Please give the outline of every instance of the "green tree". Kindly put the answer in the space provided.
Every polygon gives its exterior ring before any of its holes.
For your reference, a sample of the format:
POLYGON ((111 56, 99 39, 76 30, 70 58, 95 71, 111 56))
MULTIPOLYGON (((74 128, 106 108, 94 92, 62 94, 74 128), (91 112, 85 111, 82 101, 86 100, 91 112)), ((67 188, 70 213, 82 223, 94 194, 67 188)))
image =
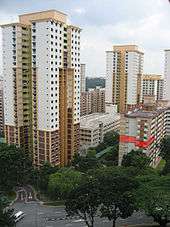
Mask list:
POLYGON ((38 187, 45 192, 46 192, 48 188, 49 176, 52 174, 56 173, 59 169, 58 167, 54 166, 52 166, 49 162, 45 162, 43 166, 40 167, 38 175, 38 187))
POLYGON ((101 143, 96 147, 95 148, 95 149, 97 153, 107 148, 107 145, 103 142, 101 143))
POLYGON ((163 172, 161 173, 165 175, 170 174, 170 160, 167 160, 164 167, 162 171, 163 172))
POLYGON ((105 86, 105 79, 104 78, 96 77, 97 78, 86 77, 86 90, 88 90, 90 88, 96 88, 96 86, 101 86, 103 89, 105 86))
POLYGON ((110 149, 112 150, 108 152, 102 156, 100 160, 102 164, 106 165, 107 166, 114 166, 112 165, 117 166, 118 164, 118 158, 119 146, 117 145, 114 146, 110 149))
POLYGON ((118 133, 114 131, 109 131, 111 132, 107 132, 104 137, 103 142, 108 146, 113 146, 119 144, 119 134, 118 133))
POLYGON ((114 224, 111 226, 115 227, 116 223, 116 220, 121 217, 122 218, 126 218, 132 215, 135 209, 137 208, 136 203, 135 197, 134 188, 137 188, 138 184, 136 180, 130 176, 128 170, 118 167, 114 167, 116 168, 106 168, 99 170, 99 171, 96 176, 97 176, 99 184, 100 197, 101 203, 100 212, 101 210, 101 217, 104 217, 109 219, 114 224))
POLYGON ((65 208, 68 215, 70 216, 74 216, 76 215, 83 219, 88 227, 92 227, 94 226, 95 216, 97 213, 100 203, 100 194, 95 179, 94 179, 90 177, 89 178, 85 177, 83 181, 76 187, 71 191, 70 192, 65 204, 66 208, 65 208))
POLYGON ((92 149, 88 149, 86 157, 87 156, 89 158, 95 158, 96 154, 96 150, 91 148, 92 149))
POLYGON ((111 132, 107 132, 104 137, 103 140, 102 144, 101 142, 96 148, 95 146, 95 149, 97 153, 105 149, 110 146, 118 146, 119 142, 119 135, 118 133, 114 131, 109 131, 111 132))
POLYGON ((1 191, 5 190, 10 190, 15 186, 19 184, 25 184, 29 182, 30 182, 33 170, 32 161, 29 154, 25 152, 21 149, 13 145, 10 146, 6 144, 0 144, 0 165, 1 169, 0 174, 0 189, 1 191))
POLYGON ((167 161, 170 160, 170 136, 168 136, 164 138, 161 143, 161 150, 160 154, 163 159, 167 161))
POLYGON ((68 168, 69 169, 64 168, 62 171, 62 169, 59 171, 55 173, 50 175, 49 179, 48 190, 50 196, 54 199, 66 199, 70 191, 74 189, 79 183, 82 177, 82 174, 79 172, 75 170, 68 168))
POLYGON ((90 156, 92 155, 84 157, 79 155, 80 154, 76 154, 73 159, 72 162, 72 166, 78 171, 82 172, 86 172, 91 169, 95 169, 100 167, 101 165, 97 158, 94 156, 90 156))
POLYGON ((149 166, 150 162, 150 158, 146 156, 146 154, 142 152, 144 151, 140 150, 133 150, 129 153, 128 154, 123 156, 122 165, 122 166, 126 167, 130 167, 130 166, 134 167, 140 171, 145 169, 149 166))
POLYGON ((9 202, 5 196, 3 196, 0 192, 0 226, 3 227, 13 227, 15 224, 14 219, 12 215, 13 213, 13 209, 11 209, 7 208, 9 204, 9 202))
POLYGON ((160 176, 156 173, 151 175, 140 176, 138 177, 140 184, 140 186, 137 192, 138 206, 140 209, 145 211, 146 215, 153 217, 154 221, 158 223, 161 227, 166 227, 169 222, 170 224, 170 189, 169 191, 170 185, 170 176, 164 177, 166 176, 160 176))
POLYGON ((161 146, 161 150, 160 155, 166 162, 164 167, 162 171, 162 174, 167 175, 165 174, 170 174, 170 136, 167 137, 162 140, 161 146))

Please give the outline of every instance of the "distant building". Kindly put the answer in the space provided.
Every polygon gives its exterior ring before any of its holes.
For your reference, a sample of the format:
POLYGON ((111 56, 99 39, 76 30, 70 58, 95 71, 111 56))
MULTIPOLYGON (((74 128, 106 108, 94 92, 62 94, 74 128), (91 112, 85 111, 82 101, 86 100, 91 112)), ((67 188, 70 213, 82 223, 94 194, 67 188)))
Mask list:
POLYGON ((80 71, 81 84, 80 88, 81 87, 80 91, 81 89, 81 92, 85 92, 86 90, 86 65, 85 64, 81 64, 80 71))
POLYGON ((118 111, 122 113, 126 111, 128 105, 132 106, 138 104, 141 100, 141 78, 143 70, 143 52, 139 51, 137 45, 122 45, 120 46, 113 46, 113 50, 106 52, 106 103, 110 103, 118 106, 118 111))
POLYGON ((83 116, 92 113, 97 113, 105 112, 105 89, 103 88, 97 87, 94 89, 89 89, 89 91, 81 93, 81 109, 80 107, 81 116, 83 116))
POLYGON ((103 142, 104 135, 108 132, 113 130, 117 131, 119 130, 120 122, 120 115, 116 113, 115 114, 111 113, 94 113, 92 114, 91 114, 81 117, 80 122, 80 149, 82 150, 86 150, 90 147, 94 147, 98 145, 99 145, 99 143, 103 142))
MULTIPOLYGON (((128 153, 132 150, 142 149, 145 154, 151 158, 151 164, 154 168, 160 161, 159 153, 160 155, 160 146, 161 140, 165 137, 166 133, 167 115, 167 107, 163 106, 158 106, 154 101, 154 95, 145 101, 143 108, 137 109, 133 111, 127 113, 121 116, 120 131, 119 155, 119 163, 121 164, 122 159, 124 155, 128 153)), ((170 119, 170 115, 169 117, 168 119, 170 119)))
POLYGON ((81 95, 80 110, 80 115, 82 116, 92 113, 91 106, 92 106, 91 103, 91 93, 89 92, 82 92, 81 95))
POLYGON ((143 96, 150 95, 154 96, 155 98, 155 100, 159 100, 163 99, 164 84, 164 80, 162 76, 161 75, 151 74, 144 74, 142 77, 142 94, 143 96))
POLYGON ((0 138, 3 134, 4 136, 4 108, 3 93, 3 80, 0 79, 0 138))

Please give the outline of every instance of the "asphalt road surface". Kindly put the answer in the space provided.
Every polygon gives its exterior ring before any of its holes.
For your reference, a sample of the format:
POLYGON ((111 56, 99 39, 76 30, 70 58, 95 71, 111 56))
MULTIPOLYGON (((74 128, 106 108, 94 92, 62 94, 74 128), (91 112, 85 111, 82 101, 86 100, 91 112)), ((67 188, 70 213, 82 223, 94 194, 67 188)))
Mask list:
POLYGON ((17 195, 17 202, 27 202, 36 201, 35 195, 33 190, 31 186, 25 186, 21 187, 17 187, 16 189, 17 195))
MULTIPOLYGON (((22 220, 18 222, 16 226, 19 227, 84 227, 86 226, 83 220, 82 220, 77 217, 73 218, 74 219, 67 218, 64 208, 60 207, 50 207, 44 206, 36 202, 31 202, 25 203, 21 202, 17 202, 12 206, 15 208, 15 212, 20 211, 20 210, 24 212, 25 216, 22 220)), ((137 213, 131 217, 125 220, 122 219, 118 220, 118 222, 117 226, 126 226, 134 224, 151 223, 152 223, 152 219, 150 219, 142 214, 137 213)), ((113 225, 109 221, 104 219, 96 218, 95 222, 95 226, 98 227, 110 227, 113 225)))
MULTIPOLYGON (((16 227, 86 227, 86 226, 83 220, 82 220, 78 217, 71 218, 67 217, 66 213, 63 207, 53 207, 41 205, 38 201, 37 203, 34 193, 34 192, 30 186, 24 186, 26 187, 18 188, 16 189, 18 196, 17 195, 17 200, 14 204, 13 206, 14 210, 15 213, 19 211, 23 211, 25 213, 25 217, 17 223, 16 227)), ((147 217, 144 215, 140 213, 135 213, 133 216, 125 220, 121 219, 118 220, 117 225, 118 226, 127 227, 128 225, 141 224, 145 223, 147 224, 152 223, 152 219, 147 217)), ((101 219, 98 217, 96 217, 95 222, 95 227, 111 227, 112 223, 105 219, 101 219)))

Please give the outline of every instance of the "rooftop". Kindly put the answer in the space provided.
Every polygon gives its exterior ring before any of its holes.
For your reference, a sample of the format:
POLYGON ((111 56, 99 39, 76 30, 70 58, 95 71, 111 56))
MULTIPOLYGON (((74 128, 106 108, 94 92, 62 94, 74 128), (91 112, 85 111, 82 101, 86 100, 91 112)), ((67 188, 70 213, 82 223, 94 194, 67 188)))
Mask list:
POLYGON ((48 11, 43 11, 30 13, 24 14, 23 15, 19 15, 19 21, 24 24, 29 24, 33 21, 43 20, 52 19, 59 21, 63 22, 61 23, 66 23, 67 17, 67 15, 66 14, 56 10, 46 10, 48 11))
POLYGON ((154 74, 143 74, 143 79, 146 80, 163 80, 163 76, 162 75, 154 74))
POLYGON ((136 118, 153 118, 155 117, 166 110, 168 108, 161 108, 161 107, 153 111, 149 111, 143 110, 142 109, 127 113, 126 115, 125 113, 125 117, 136 118))
POLYGON ((104 124, 108 124, 112 122, 116 121, 120 119, 120 115, 116 113, 115 114, 111 113, 112 114, 108 113, 94 113, 84 116, 83 115, 80 119, 80 128, 87 129, 94 129, 98 128, 99 124, 103 123, 104 124))
POLYGON ((24 26, 31 25, 32 22, 37 22, 53 20, 55 22, 63 24, 67 24, 69 28, 78 30, 82 31, 81 30, 79 27, 72 25, 68 24, 67 23, 67 14, 64 13, 53 9, 52 10, 40 11, 38 12, 28 13, 20 15, 19 16, 19 22, 6 24, 1 25, 1 27, 14 26, 12 25, 24 26))

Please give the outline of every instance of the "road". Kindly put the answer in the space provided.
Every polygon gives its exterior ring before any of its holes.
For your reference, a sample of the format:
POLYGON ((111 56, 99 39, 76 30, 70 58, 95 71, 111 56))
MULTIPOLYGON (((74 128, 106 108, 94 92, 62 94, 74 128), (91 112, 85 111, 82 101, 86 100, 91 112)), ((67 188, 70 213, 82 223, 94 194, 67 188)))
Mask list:
POLYGON ((17 187, 16 190, 17 196, 17 200, 15 201, 20 202, 27 202, 36 201, 35 195, 33 190, 31 186, 25 186, 21 187, 17 187))
MULTIPOLYGON (((15 212, 19 211, 23 211, 25 213, 25 217, 20 221, 17 223, 17 227, 86 227, 85 222, 77 217, 76 217, 72 219, 68 218, 63 207, 51 207, 42 205, 38 202, 37 202, 35 198, 34 193, 30 187, 26 187, 22 188, 18 188, 18 198, 16 202, 14 203, 13 207, 15 210, 15 212)), ((149 218, 142 214, 138 213, 136 213, 131 217, 125 220, 121 219, 118 220, 118 222, 117 226, 126 226, 134 224, 151 223, 152 223, 152 219, 149 218)), ((95 227, 110 227, 113 225, 109 221, 105 219, 101 219, 97 216, 95 222, 95 227)))

